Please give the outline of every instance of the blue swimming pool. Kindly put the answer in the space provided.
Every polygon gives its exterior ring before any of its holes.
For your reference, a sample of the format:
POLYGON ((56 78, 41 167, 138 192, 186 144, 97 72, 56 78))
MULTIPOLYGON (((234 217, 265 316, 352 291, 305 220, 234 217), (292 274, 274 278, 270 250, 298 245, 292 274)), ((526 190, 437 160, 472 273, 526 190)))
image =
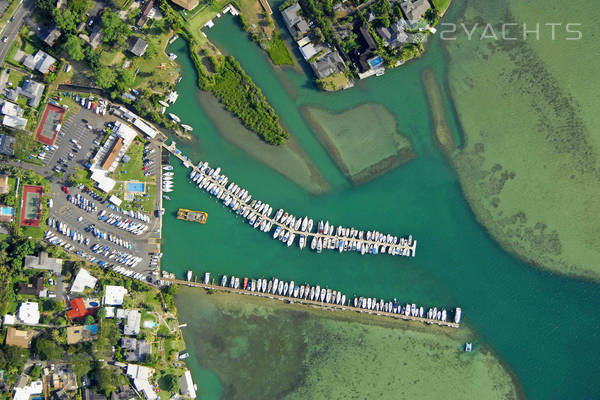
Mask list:
POLYGON ((0 210, 0 215, 5 215, 14 216, 14 209, 10 207, 1 207, 0 210))
POLYGON ((90 301, 89 304, 91 307, 98 307, 99 305, 99 303, 95 301, 90 301))
POLYGON ((127 191, 130 192, 139 193, 143 193, 145 190, 145 184, 140 182, 130 182, 128 183, 127 184, 127 191))
POLYGON ((98 331, 98 327, 95 323, 94 325, 88 325, 84 326, 84 329, 91 331, 93 333, 97 333, 98 331))
POLYGON ((369 60, 368 62, 372 68, 374 68, 378 66, 383 63, 383 61, 380 56, 378 56, 374 58, 369 60))

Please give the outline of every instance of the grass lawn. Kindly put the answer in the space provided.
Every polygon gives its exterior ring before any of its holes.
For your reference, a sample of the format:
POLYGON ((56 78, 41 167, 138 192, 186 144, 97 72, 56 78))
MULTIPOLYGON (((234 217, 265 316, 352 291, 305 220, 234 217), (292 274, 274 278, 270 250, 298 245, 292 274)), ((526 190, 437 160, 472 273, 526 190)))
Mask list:
MULTIPOLYGON (((121 204, 121 208, 128 210, 135 210, 142 211, 147 213, 151 213, 155 209, 156 191, 156 185, 152 183, 146 183, 146 194, 140 195, 136 195, 133 202, 125 201, 121 204)), ((121 182, 116 184, 114 191, 114 195, 122 199, 124 199, 124 186, 125 184, 121 182)))
MULTIPOLYGON (((22 83, 27 77, 28 76, 20 71, 13 69, 11 69, 9 74, 8 81, 12 85, 8 85, 14 88, 21 86, 22 83)), ((27 100, 23 97, 24 98, 26 103, 27 100)))
POLYGON ((279 65, 287 64, 292 65, 295 63, 286 45, 285 41, 281 38, 278 32, 268 44, 267 51, 274 64, 279 65))
POLYGON ((126 153, 130 157, 130 161, 126 164, 121 162, 113 174, 113 178, 118 181, 127 181, 131 180, 147 182, 153 181, 153 178, 144 176, 143 165, 143 152, 144 146, 136 138, 126 153))
MULTIPOLYGON (((216 14, 221 12, 221 11, 227 4, 233 3, 237 8, 241 8, 236 3, 229 0, 215 0, 210 5, 200 6, 201 8, 195 15, 188 20, 188 25, 197 42, 201 43, 207 40, 200 32, 206 22, 216 17, 216 14)), ((188 14, 184 13, 183 12, 184 18, 188 19, 188 14)))
POLYGON ((344 86, 348 84, 349 82, 348 78, 347 78, 342 71, 337 73, 333 74, 322 79, 318 80, 319 85, 326 91, 334 91, 341 90, 344 86))
POLYGON ((442 13, 447 9, 451 2, 451 0, 432 0, 434 7, 441 11, 442 13))
MULTIPOLYGON (((139 72, 133 86, 142 90, 146 88, 157 89, 162 82, 175 82, 179 74, 179 65, 174 61, 170 60, 164 50, 169 39, 172 35, 167 31, 159 35, 147 35, 145 39, 149 42, 149 46, 153 46, 156 50, 156 56, 150 58, 140 57, 133 57, 132 62, 131 69, 135 71, 139 66, 139 72)), ((163 91, 163 88, 158 91, 163 91)))
POLYGON ((74 186, 75 185, 82 184, 103 198, 107 195, 95 187, 95 183, 91 180, 90 175, 91 177, 90 171, 82 169, 76 167, 76 172, 70 176, 70 180, 74 186))
POLYGON ((27 132, 22 132, 20 131, 15 134, 16 139, 15 146, 15 158, 28 162, 40 165, 43 163, 35 157, 32 159, 27 158, 32 155, 36 155, 41 151, 42 146, 39 142, 35 141, 31 133, 27 132))

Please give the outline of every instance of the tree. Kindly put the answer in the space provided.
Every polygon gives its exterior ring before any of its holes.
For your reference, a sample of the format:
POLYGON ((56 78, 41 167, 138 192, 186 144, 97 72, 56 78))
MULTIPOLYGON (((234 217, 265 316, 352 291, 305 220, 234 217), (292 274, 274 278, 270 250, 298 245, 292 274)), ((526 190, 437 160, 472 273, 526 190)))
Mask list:
POLYGON ((52 0, 36 0, 36 7, 42 11, 46 16, 51 17, 52 17, 53 13, 53 10, 56 9, 56 2, 52 0))
POLYGON ((4 355, 6 362, 5 368, 10 372, 8 373, 14 373, 18 374, 22 372, 26 361, 29 359, 29 350, 25 349, 14 346, 7 346, 4 351, 4 355))
POLYGON ((68 0, 67 3, 67 8, 72 11, 76 14, 80 16, 81 16, 90 8, 91 2, 90 0, 68 0))
POLYGON ((87 315, 84 320, 84 324, 86 325, 90 325, 95 323, 95 320, 93 316, 91 315, 87 315))
POLYGON ((88 355, 84 353, 74 353, 69 359, 69 363, 73 369, 76 376, 80 378, 88 374, 92 370, 91 361, 88 355))
POLYGON ((100 65, 100 55, 94 50, 90 47, 86 47, 84 51, 86 60, 92 69, 92 70, 96 71, 99 69, 100 65))
POLYGON ((98 70, 95 75, 96 84, 102 88, 106 89, 110 88, 114 85, 116 80, 116 76, 115 72, 111 69, 106 67, 103 67, 98 70))
POLYGON ((73 33, 77 32, 77 26, 80 20, 80 18, 74 13, 68 9, 64 10, 55 8, 52 13, 53 19, 55 24, 58 29, 64 32, 73 33))
POLYGON ((42 369, 40 365, 38 364, 37 364, 33 366, 29 373, 29 376, 33 379, 31 380, 36 380, 40 378, 41 377, 42 369))
POLYGON ((130 29, 120 18, 117 14, 109 10, 104 12, 101 18, 101 29, 104 34, 103 41, 111 44, 118 40, 121 37, 126 37, 130 33, 130 29))
POLYGON ((170 375, 166 375, 163 379, 165 389, 169 390, 170 391, 175 392, 179 390, 179 384, 177 376, 176 376, 172 374, 168 374, 170 375))
POLYGON ((53 340, 46 337, 40 337, 35 341, 34 348, 35 353, 43 360, 58 360, 62 358, 64 352, 62 348, 56 344, 53 340))
POLYGON ((70 58, 76 61, 80 61, 85 58, 85 54, 83 48, 81 39, 74 35, 69 35, 63 46, 63 48, 68 54, 70 58))
POLYGON ((135 74, 133 70, 129 69, 119 69, 118 74, 118 78, 117 82, 116 87, 119 91, 123 91, 132 86, 135 80, 135 74))

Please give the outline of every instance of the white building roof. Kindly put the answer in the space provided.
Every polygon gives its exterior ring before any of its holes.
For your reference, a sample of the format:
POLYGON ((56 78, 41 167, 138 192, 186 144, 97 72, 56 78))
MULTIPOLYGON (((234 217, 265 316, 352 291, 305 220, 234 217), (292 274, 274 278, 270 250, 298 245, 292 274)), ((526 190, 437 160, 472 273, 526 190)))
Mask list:
POLYGON ((114 204, 114 205, 119 206, 121 205, 122 201, 121 199, 113 195, 112 194, 109 198, 109 201, 114 204))
POLYGON ((115 316, 115 307, 109 306, 104 308, 106 312, 105 318, 114 318, 115 316))
POLYGON ((22 116, 23 111, 17 104, 7 101, 3 101, 1 106, 0 107, 0 113, 4 115, 18 116, 22 116))
POLYGON ((10 314, 5 314, 3 318, 3 324, 4 326, 13 325, 16 323, 16 318, 14 315, 10 314))
POLYGON ((189 398, 194 399, 196 398, 196 392, 190 371, 186 370, 183 376, 181 376, 179 380, 180 386, 180 390, 182 395, 189 398))
POLYGON ((138 128, 141 132, 145 134, 151 138, 155 137, 157 133, 157 130, 153 128, 149 125, 139 118, 135 118, 133 124, 136 128, 138 128))
POLYGON ((31 395, 38 395, 43 393, 43 385, 41 380, 32 382, 30 385, 20 388, 16 388, 14 393, 13 400, 29 400, 31 395))
POLYGON ((94 288, 97 281, 97 279, 91 275, 88 271, 82 268, 78 273, 71 287, 71 293, 79 293, 83 292, 86 287, 90 288, 94 288))
POLYGON ((20 305, 17 316, 19 321, 25 324, 30 325, 37 324, 39 323, 40 315, 38 303, 34 302, 25 302, 20 305))
POLYGON ((127 295, 127 290, 124 286, 119 286, 107 285, 105 288, 104 305, 115 306, 120 306, 123 304, 124 296, 127 295))
POLYGON ((123 333, 125 335, 138 335, 140 331, 141 319, 141 313, 137 310, 129 310, 117 309, 116 317, 119 319, 126 318, 127 320, 124 326, 123 333))
POLYGON ((91 179, 97 183, 98 188, 106 193, 110 192, 114 187, 116 185, 116 181, 106 175, 105 171, 99 170, 101 169, 97 169, 92 171, 91 179))
POLYGON ((4 115, 3 120, 2 122, 4 126, 11 127, 9 128, 25 129, 27 123, 27 119, 25 118, 20 117, 11 115, 4 115))
POLYGON ((309 43, 300 48, 300 51, 305 59, 306 60, 308 60, 318 53, 315 47, 312 43, 309 43))
POLYGON ((132 378, 135 388, 139 391, 149 400, 154 400, 158 399, 158 395, 154 391, 151 384, 149 383, 149 379, 152 374, 152 370, 148 367, 138 365, 134 364, 128 364, 126 374, 132 378))

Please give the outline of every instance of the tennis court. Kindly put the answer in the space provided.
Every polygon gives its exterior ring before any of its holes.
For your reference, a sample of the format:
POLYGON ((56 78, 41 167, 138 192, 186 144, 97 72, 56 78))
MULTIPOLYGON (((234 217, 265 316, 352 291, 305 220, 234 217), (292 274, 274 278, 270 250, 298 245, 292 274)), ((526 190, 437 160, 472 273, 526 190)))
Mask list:
POLYGON ((20 218, 20 222, 21 226, 39 226, 41 213, 41 204, 43 189, 41 186, 37 186, 25 185, 23 189, 23 195, 20 218))
POLYGON ((38 141, 47 145, 54 145, 58 132, 57 128, 62 122, 65 113, 65 109, 52 104, 47 104, 40 124, 37 130, 36 137, 38 141))

